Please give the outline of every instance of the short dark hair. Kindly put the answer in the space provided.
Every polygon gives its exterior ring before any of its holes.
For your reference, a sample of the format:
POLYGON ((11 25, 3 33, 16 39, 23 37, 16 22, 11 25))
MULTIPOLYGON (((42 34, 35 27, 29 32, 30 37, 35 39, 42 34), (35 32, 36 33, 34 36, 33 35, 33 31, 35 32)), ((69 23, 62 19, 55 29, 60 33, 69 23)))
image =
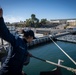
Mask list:
POLYGON ((27 38, 30 36, 31 37, 33 37, 33 39, 36 39, 34 35, 34 32, 31 30, 22 30, 23 36, 27 38))

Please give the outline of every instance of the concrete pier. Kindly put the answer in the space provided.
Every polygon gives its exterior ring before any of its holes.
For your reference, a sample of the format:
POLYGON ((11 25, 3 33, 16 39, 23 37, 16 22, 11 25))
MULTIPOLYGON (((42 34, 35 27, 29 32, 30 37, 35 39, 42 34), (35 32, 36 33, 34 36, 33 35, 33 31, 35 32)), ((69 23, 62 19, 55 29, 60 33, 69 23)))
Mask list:
MULTIPOLYGON (((65 32, 63 33, 58 34, 54 35, 46 35, 40 34, 36 34, 34 35, 38 38, 36 39, 35 39, 30 43, 27 44, 29 48, 30 47, 37 46, 43 44, 45 44, 52 41, 50 39, 51 37, 54 41, 55 40, 63 41, 76 43, 76 35, 73 35, 69 32, 65 32)), ((0 47, 3 47, 1 45, 0 43, 0 47)), ((6 41, 3 42, 8 43, 6 41)))
POLYGON ((59 41, 62 41, 67 42, 76 43, 76 35, 66 35, 61 37, 55 38, 59 41))
POLYGON ((30 43, 28 43, 28 47, 36 46, 39 45, 44 44, 48 42, 52 42, 51 41, 49 36, 43 36, 45 37, 38 38, 34 40, 30 43))
MULTIPOLYGON (((47 42, 51 42, 50 37, 48 36, 44 36, 40 35, 42 36, 37 37, 37 39, 34 39, 31 43, 27 43, 28 47, 31 47, 39 45, 49 43, 47 42)), ((8 46, 8 44, 5 40, 4 42, 4 45, 2 46, 0 43, 0 48, 1 48, 4 46, 8 46)))

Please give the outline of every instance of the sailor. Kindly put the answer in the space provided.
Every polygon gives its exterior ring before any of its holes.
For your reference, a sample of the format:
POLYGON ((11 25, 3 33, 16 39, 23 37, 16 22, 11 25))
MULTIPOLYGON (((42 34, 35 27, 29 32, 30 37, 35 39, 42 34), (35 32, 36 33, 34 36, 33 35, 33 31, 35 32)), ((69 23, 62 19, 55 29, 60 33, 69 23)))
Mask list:
POLYGON ((28 30, 24 31, 23 29, 23 38, 19 38, 17 35, 17 37, 9 32, 9 31, 4 22, 3 15, 3 11, 1 7, 0 9, 0 37, 5 40, 11 44, 11 49, 10 49, 6 58, 3 64, 2 63, 2 67, 0 69, 0 75, 23 75, 22 69, 23 67, 24 62, 26 61, 28 56, 32 56, 32 54, 30 54, 27 50, 27 41, 28 43, 31 42, 34 38, 35 40, 34 33, 32 30, 28 30))

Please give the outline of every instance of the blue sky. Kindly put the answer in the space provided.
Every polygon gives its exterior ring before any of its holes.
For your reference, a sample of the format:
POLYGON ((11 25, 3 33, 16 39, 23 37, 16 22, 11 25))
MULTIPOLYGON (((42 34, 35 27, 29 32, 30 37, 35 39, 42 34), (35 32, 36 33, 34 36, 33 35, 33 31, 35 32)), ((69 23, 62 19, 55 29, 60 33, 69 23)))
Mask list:
POLYGON ((54 19, 59 19, 72 18, 76 18, 76 0, 0 0, 0 6, 3 8, 4 12, 4 17, 5 21, 10 22, 14 22, 22 20, 23 21, 29 18, 30 18, 31 14, 35 14, 38 19, 46 18, 47 20, 54 19))

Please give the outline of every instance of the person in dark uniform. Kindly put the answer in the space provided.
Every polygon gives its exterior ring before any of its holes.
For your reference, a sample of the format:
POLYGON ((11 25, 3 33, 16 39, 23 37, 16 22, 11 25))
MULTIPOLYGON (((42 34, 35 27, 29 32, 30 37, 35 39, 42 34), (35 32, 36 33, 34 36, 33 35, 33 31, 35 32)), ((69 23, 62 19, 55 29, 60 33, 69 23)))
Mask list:
POLYGON ((11 44, 11 47, 5 60, 3 63, 1 68, 0 69, 0 75, 23 75, 22 70, 24 62, 27 60, 28 55, 31 56, 33 55, 31 54, 27 51, 27 41, 28 43, 31 42, 34 38, 35 40, 34 33, 32 30, 28 30, 24 31, 23 29, 23 38, 21 38, 10 33, 4 22, 3 15, 3 11, 1 7, 0 9, 0 38, 4 39, 5 40, 11 44))

